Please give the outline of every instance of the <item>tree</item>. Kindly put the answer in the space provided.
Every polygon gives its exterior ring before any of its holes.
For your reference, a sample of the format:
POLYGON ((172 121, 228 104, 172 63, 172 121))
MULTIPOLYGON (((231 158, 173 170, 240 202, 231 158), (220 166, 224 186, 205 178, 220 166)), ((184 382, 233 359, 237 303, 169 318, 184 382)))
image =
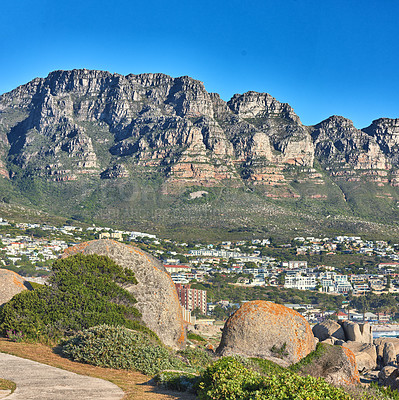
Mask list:
POLYGON ((50 285, 39 288, 32 291, 24 291, 13 297, 0 311, 0 329, 3 333, 8 330, 15 330, 24 333, 26 337, 36 339, 43 337, 48 338, 58 338, 67 332, 75 332, 93 326, 102 324, 123 325, 132 329, 146 329, 140 322, 141 313, 133 306, 136 301, 133 295, 121 286, 125 284, 137 284, 133 271, 119 266, 112 260, 105 256, 78 254, 65 259, 57 260, 53 265, 53 273, 49 280, 50 285))

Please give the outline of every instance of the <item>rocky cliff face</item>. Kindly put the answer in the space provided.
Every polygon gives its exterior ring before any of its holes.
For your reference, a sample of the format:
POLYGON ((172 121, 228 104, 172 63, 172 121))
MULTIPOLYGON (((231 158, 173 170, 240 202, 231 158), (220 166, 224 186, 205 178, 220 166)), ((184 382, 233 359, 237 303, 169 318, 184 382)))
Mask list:
POLYGON ((44 79, 36 79, 0 97, 0 123, 2 134, 3 175, 7 175, 5 160, 36 174, 45 176, 52 180, 76 180, 82 173, 111 179, 128 176, 129 165, 135 164, 161 171, 165 175, 167 187, 191 185, 213 186, 222 181, 234 186, 242 185, 242 178, 258 183, 271 184, 269 165, 277 164, 312 165, 314 156, 312 138, 290 106, 279 102, 268 94, 251 92, 235 96, 227 103, 214 94, 208 94, 202 83, 189 77, 172 78, 162 74, 121 75, 98 71, 75 70, 54 72, 44 79), (241 168, 246 169, 244 176, 240 175, 241 168), (115 172, 122 169, 126 172, 115 172))
MULTIPOLYGON (((156 177, 162 181, 162 194, 177 194, 192 186, 243 188, 262 190, 269 198, 307 198, 325 200, 329 197, 327 186, 330 178, 342 187, 341 182, 372 182, 382 187, 399 187, 399 119, 379 119, 363 130, 356 129, 350 120, 335 115, 314 126, 304 126, 291 107, 264 93, 249 92, 235 95, 227 103, 214 93, 207 93, 203 83, 186 76, 175 78, 162 74, 121 75, 89 70, 53 71, 45 78, 38 78, 0 97, 0 175, 13 181, 19 177, 37 177, 52 182, 92 180, 91 182, 128 181, 136 177, 156 177)), ((397 196, 385 191, 382 195, 393 200, 397 196)))

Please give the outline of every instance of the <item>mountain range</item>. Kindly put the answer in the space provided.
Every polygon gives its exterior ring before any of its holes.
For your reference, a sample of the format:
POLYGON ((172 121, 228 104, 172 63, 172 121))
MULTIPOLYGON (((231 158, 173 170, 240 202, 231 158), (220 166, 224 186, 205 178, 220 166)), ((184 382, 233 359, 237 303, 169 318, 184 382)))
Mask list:
POLYGON ((122 75, 84 69, 52 72, 45 78, 37 78, 28 83, 0 96, 0 199, 3 203, 23 205, 76 220, 150 229, 165 233, 198 237, 205 233, 211 236, 341 233, 370 234, 399 237, 397 228, 399 199, 399 119, 379 118, 363 129, 356 129, 351 121, 341 116, 333 116, 313 126, 304 126, 290 105, 280 102, 267 93, 250 92, 235 95, 226 103, 217 93, 207 93, 203 83, 187 76, 175 78, 159 73, 122 75))

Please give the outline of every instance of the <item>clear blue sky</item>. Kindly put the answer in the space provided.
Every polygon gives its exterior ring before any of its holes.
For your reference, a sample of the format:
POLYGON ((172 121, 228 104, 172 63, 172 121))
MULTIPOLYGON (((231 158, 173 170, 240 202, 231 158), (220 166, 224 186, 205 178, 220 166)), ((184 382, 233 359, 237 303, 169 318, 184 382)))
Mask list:
POLYGON ((122 74, 150 72, 161 72, 174 76, 188 75, 204 82, 207 91, 219 93, 225 101, 234 94, 252 90, 269 93, 280 101, 290 103, 304 124, 311 125, 335 114, 344 116, 354 121, 356 127, 363 128, 379 117, 399 118, 399 0, 228 0, 177 1, 143 0, 139 1, 109 0, 62 0, 3 0, 0 13, 0 93, 6 92, 37 77, 45 77, 51 70, 82 68, 105 70, 122 74))

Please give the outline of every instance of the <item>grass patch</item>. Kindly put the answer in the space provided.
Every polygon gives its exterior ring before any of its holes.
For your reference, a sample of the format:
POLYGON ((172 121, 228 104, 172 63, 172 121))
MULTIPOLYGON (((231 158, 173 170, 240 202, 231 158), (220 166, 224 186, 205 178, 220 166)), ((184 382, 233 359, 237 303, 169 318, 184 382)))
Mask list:
POLYGON ((206 342, 206 339, 199 335, 191 332, 188 332, 187 335, 187 339, 194 341, 201 342, 206 342))
POLYGON ((10 390, 12 394, 14 392, 16 388, 16 384, 13 382, 5 379, 1 379, 0 377, 0 390, 10 390))
POLYGON ((322 343, 317 343, 316 349, 301 360, 297 363, 290 366, 289 369, 294 372, 296 372, 300 370, 304 367, 314 362, 322 356, 328 349, 327 345, 326 345, 322 343))

